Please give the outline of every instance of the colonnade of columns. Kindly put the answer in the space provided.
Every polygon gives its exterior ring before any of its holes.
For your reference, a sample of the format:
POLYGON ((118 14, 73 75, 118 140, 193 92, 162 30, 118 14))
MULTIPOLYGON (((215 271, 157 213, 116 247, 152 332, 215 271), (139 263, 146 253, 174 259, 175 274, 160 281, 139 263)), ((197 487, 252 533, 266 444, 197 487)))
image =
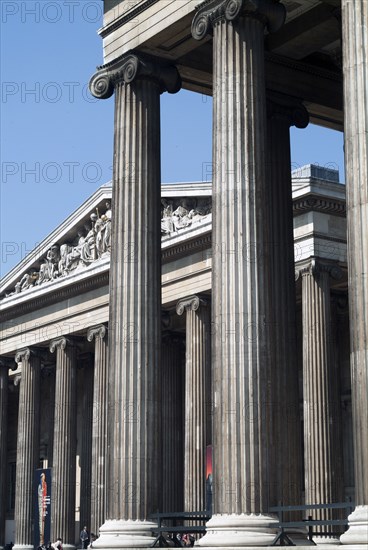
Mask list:
MULTIPOLYGON (((290 170, 288 127, 293 120, 279 119, 276 130, 282 134, 281 151, 273 145, 275 119, 271 117, 268 129, 271 143, 267 141, 266 92, 264 70, 264 31, 278 31, 285 19, 285 7, 277 1, 213 0, 199 6, 192 25, 192 36, 199 41, 211 32, 213 36, 213 152, 213 251, 212 318, 213 327, 212 370, 214 479, 214 515, 207 525, 207 534, 200 542, 201 546, 268 545, 274 537, 273 519, 267 511, 285 491, 280 489, 287 471, 276 474, 278 489, 271 489, 273 473, 270 458, 285 464, 279 442, 280 422, 273 422, 276 404, 281 404, 287 382, 295 392, 297 381, 290 363, 294 338, 292 329, 293 317, 291 273, 291 214, 286 214, 285 224, 279 228, 271 217, 266 188, 267 177, 271 174, 274 202, 280 189, 280 175, 290 170), (281 327, 272 327, 281 294, 285 296, 288 312, 281 327), (286 261, 279 268, 270 237, 270 231, 276 231, 276 239, 286 255, 286 261), (282 156, 282 173, 277 171, 277 156, 282 156)), ((148 289, 144 269, 149 270, 158 256, 155 221, 132 234, 127 226, 137 219, 134 213, 147 205, 145 168, 152 170, 150 199, 154 205, 159 184, 158 168, 152 157, 153 149, 147 146, 147 119, 154 145, 159 142, 159 122, 149 110, 154 97, 164 90, 177 91, 180 84, 173 68, 133 51, 100 69, 91 81, 91 91, 97 97, 110 97, 116 87, 114 201, 116 216, 123 210, 122 228, 115 227, 115 259, 112 263, 112 304, 109 321, 128 321, 132 312, 137 321, 135 345, 120 346, 125 337, 121 329, 112 337, 111 364, 116 392, 124 391, 124 381, 132 376, 133 365, 141 377, 143 388, 153 371, 160 378, 156 354, 152 352, 147 366, 145 357, 135 353, 137 346, 145 350, 153 334, 149 319, 144 326, 139 311, 125 305, 124 296, 130 305, 133 297, 141 305, 158 299, 158 274, 152 270, 148 289), (128 243, 140 252, 135 269, 139 282, 137 291, 135 277, 129 275, 122 255, 128 243), (140 249, 140 241, 145 242, 149 236, 154 246, 140 249), (130 180, 133 176, 139 193, 131 189, 130 180), (130 98, 130 102, 121 102, 122 91, 130 98), (147 116, 140 119, 137 115, 143 107, 147 116), (134 170, 125 162, 134 158, 134 170), (124 282, 118 289, 117 280, 124 282)), ((359 52, 348 44, 357 23, 362 46, 366 44, 365 3, 359 0, 357 11, 349 0, 342 0, 345 37, 344 68, 351 73, 346 96, 352 116, 345 119, 349 130, 347 181, 352 190, 366 189, 367 150, 350 121, 355 119, 356 103, 350 101, 355 85, 360 94, 360 136, 366 136, 367 116, 364 47, 359 52), (363 162, 364 171, 349 171, 349 165, 363 162)), ((133 519, 141 537, 137 544, 150 544, 149 525, 145 524, 146 512, 157 504, 152 485, 143 492, 139 483, 140 507, 136 509, 121 504, 121 483, 136 485, 136 469, 144 471, 143 482, 156 463, 155 445, 137 439, 135 455, 124 468, 119 458, 110 452, 110 472, 120 472, 111 480, 117 483, 102 534, 119 536, 122 547, 128 544, 127 521, 133 519)), ((360 414, 366 410, 367 370, 367 333, 363 324, 364 306, 353 299, 351 308, 360 325, 353 324, 353 381, 358 374, 359 383, 353 393, 360 407, 355 411, 356 459, 366 464, 366 418, 361 422, 360 414)), ((352 272, 357 295, 367 296, 367 271, 363 229, 357 239, 358 247, 350 252, 352 272)), ((137 404, 140 408, 139 425, 146 421, 150 431, 152 408, 147 407, 144 390, 137 404)), ((365 203, 351 191, 350 206, 366 226, 365 203)), ((359 503, 367 505, 366 474, 358 466, 356 484, 363 483, 358 495, 359 503)), ((286 436, 291 449, 296 448, 298 422, 290 423, 286 436)), ((124 448, 130 439, 125 427, 117 436, 119 448, 124 448)), ((291 207, 289 190, 283 197, 285 201, 280 217, 291 207)), ((350 220, 350 243, 358 233, 350 220)), ((98 547, 107 547, 112 539, 101 538, 98 547)), ((294 501, 300 497, 288 489, 285 495, 294 501)), ((326 417, 324 412, 317 419, 326 428, 326 417)), ((291 460, 289 464, 295 474, 300 466, 291 460)), ((323 348, 323 336, 312 345, 323 348)), ((306 118, 303 112, 298 124, 305 126, 306 118)), ((291 408, 297 417, 296 405, 289 401, 291 408)), ((329 399, 327 384, 323 402, 329 399)), ((330 456, 330 449, 326 449, 325 460, 330 456)), ((156 163, 160 152, 156 147, 156 163)), ((328 356, 324 362, 328 371, 328 356)))
MULTIPOLYGON (((302 127, 308 122, 301 108, 301 118, 285 114, 285 96, 280 119, 269 113, 268 124, 264 64, 264 30, 277 31, 285 21, 284 5, 274 0, 213 0, 200 6, 193 20, 192 35, 198 41, 213 33, 213 113, 214 121, 212 339, 212 409, 214 468, 214 515, 208 523, 206 536, 199 541, 201 546, 263 546, 273 542, 275 521, 268 509, 282 497, 284 504, 299 500, 299 490, 284 485, 288 473, 295 478, 300 467, 295 452, 298 436, 297 407, 292 398, 286 401, 294 417, 287 425, 288 460, 279 441, 281 424, 277 417, 287 384, 291 396, 297 387, 296 373, 292 366, 294 339, 291 271, 293 263, 290 193, 280 182, 290 170, 288 126, 293 123, 302 127), (278 226, 271 214, 267 186, 271 180, 273 204, 280 204, 279 217, 286 219, 278 226), (275 261, 275 242, 285 255, 281 264, 275 261), (281 295, 286 304, 278 327, 276 317, 282 309, 281 295), (281 147, 275 148, 275 131, 281 147)), ((109 420, 107 440, 92 456, 108 455, 106 510, 94 512, 96 522, 104 518, 96 548, 148 546, 153 542, 149 514, 160 508, 161 467, 158 461, 163 440, 160 409, 163 368, 160 359, 160 243, 159 220, 160 173, 160 92, 178 92, 181 82, 176 67, 162 60, 133 51, 102 67, 91 80, 91 92, 102 99, 115 94, 114 208, 113 223, 114 240, 110 273, 109 390, 108 398, 109 420)), ((365 0, 342 0, 345 107, 345 143, 348 202, 349 278, 353 420, 355 459, 356 508, 350 518, 350 528, 340 540, 359 549, 368 544, 368 396, 368 302, 368 226, 367 81, 367 8, 365 0)), ((333 373, 328 341, 330 272, 313 267, 303 275, 305 440, 306 494, 311 500, 340 498, 339 488, 334 487, 335 466, 334 453, 340 444, 333 422, 336 390, 330 382, 333 373), (327 471, 325 477, 316 479, 315 471, 327 471)), ((66 485, 65 490, 54 489, 59 514, 51 519, 67 544, 72 541, 67 519, 73 507, 74 490, 68 484, 74 472, 71 455, 63 453, 62 436, 69 438, 72 451, 75 435, 71 420, 75 390, 75 347, 64 340, 51 345, 57 352, 54 464, 57 479, 66 485), (60 402, 69 401, 68 411, 60 402)), ((199 376, 191 403, 197 409, 185 408, 185 429, 192 444, 194 429, 201 445, 188 448, 183 467, 198 485, 197 469, 203 471, 203 456, 198 450, 204 443, 206 416, 198 394, 203 396, 204 336, 197 310, 186 307, 187 329, 198 336, 195 371, 192 350, 187 343, 186 376, 199 376)), ((23 512, 18 504, 17 545, 24 546, 28 524, 20 519, 23 512)), ((37 368, 31 354, 24 364, 27 372, 37 368)), ((188 495, 188 506, 195 505, 188 495)))
MULTIPOLYGON (((52 477, 51 538, 62 537, 64 547, 75 548, 76 462, 77 424, 77 341, 72 338, 62 337, 51 341, 49 346, 51 353, 56 353, 56 359, 52 477)), ((16 363, 21 364, 21 374, 18 415, 15 509, 15 548, 30 549, 34 547, 34 471, 39 466, 40 448, 41 374, 41 358, 45 353, 42 348, 28 347, 17 352, 14 358, 16 363)), ((89 330, 88 339, 96 338, 94 369, 89 373, 94 390, 94 412, 93 423, 90 405, 83 407, 83 425, 87 434, 82 433, 82 457, 91 463, 89 468, 82 464, 82 492, 87 488, 92 490, 88 503, 83 503, 83 494, 81 494, 81 509, 94 523, 96 533, 105 516, 106 500, 107 421, 107 362, 106 327, 102 325, 89 330), (89 426, 91 433, 87 433, 89 426)), ((7 477, 7 442, 6 438, 9 359, 2 360, 0 371, 1 410, 0 423, 2 466, 0 474, 1 500, 1 540, 5 541, 5 496, 7 477)), ((85 385, 88 380, 88 375, 84 380, 85 385)))
MULTIPOLYGON (((186 317, 185 366, 183 361, 182 335, 166 331, 162 345, 162 398, 161 405, 163 432, 162 449, 162 505, 164 510, 176 511, 205 510, 207 505, 205 490, 206 446, 212 443, 209 428, 212 422, 211 392, 209 382, 211 376, 210 339, 215 333, 214 327, 210 330, 209 297, 193 295, 177 302, 176 313, 186 317)), ((306 502, 340 501, 342 484, 339 458, 339 437, 337 375, 332 371, 328 277, 339 277, 338 267, 314 262, 297 271, 303 280, 303 332, 305 356, 304 391, 306 502), (311 298, 311 284, 315 291, 311 298)), ((105 325, 101 325, 87 330, 87 340, 95 342, 94 369, 88 364, 83 376, 83 392, 80 403, 84 426, 93 425, 91 436, 82 434, 82 477, 89 473, 81 491, 90 492, 90 503, 81 503, 81 521, 90 525, 91 532, 98 532, 106 516, 106 503, 109 498, 106 463, 108 452, 107 438, 108 410, 108 350, 105 325), (93 410, 86 406, 91 390, 89 381, 93 373, 93 410), (91 412, 94 422, 87 422, 91 412)), ((77 363, 76 342, 69 338, 60 338, 50 343, 50 350, 56 351, 55 410, 53 480, 53 535, 60 534, 67 546, 73 546, 75 523, 75 454, 71 456, 70 447, 76 452, 76 367, 77 363), (56 439, 65 443, 59 446, 56 439)), ((28 348, 19 351, 14 359, 22 364, 18 435, 18 472, 16 506, 16 547, 32 548, 33 543, 32 534, 32 478, 38 455, 39 397, 41 362, 41 350, 28 348)), ((300 425, 288 408, 291 401, 284 391, 285 409, 280 411, 280 401, 276 413, 284 417, 285 423, 271 423, 272 459, 276 465, 272 471, 277 481, 269 486, 274 502, 301 502, 300 498, 300 470, 290 462, 300 463, 301 450, 294 440, 300 425), (289 462, 289 487, 283 478, 276 464, 280 462, 279 439, 293 455, 289 462), (277 433, 275 425, 283 432, 277 433)), ((3 389, 7 388, 8 361, 2 364, 3 389)), ((128 410, 130 420, 134 422, 135 408, 128 410)), ((0 425, 4 429, 6 415, 4 411, 0 425)), ((295 348, 295 340, 284 340, 289 345, 295 348)), ((277 387, 276 374, 271 381, 277 387)), ((284 378, 289 388, 293 382, 284 378)), ((278 367, 277 372, 283 377, 282 371, 278 367)), ((279 342, 276 349, 282 349, 279 342)), ((0 476, 4 485, 4 476, 0 476)))
MULTIPOLYGON (((263 42, 265 27, 271 32, 279 29, 285 20, 285 7, 277 1, 214 0, 200 5, 193 20, 192 33, 195 39, 202 40, 210 31, 213 35, 214 162, 213 179, 213 251, 212 322, 214 329, 212 343, 212 373, 214 480, 214 515, 207 526, 207 535, 200 541, 201 545, 266 545, 273 539, 272 521, 267 509, 281 496, 292 500, 299 499, 297 492, 280 490, 287 468, 281 473, 276 491, 271 489, 271 479, 276 469, 271 466, 270 456, 281 459, 282 451, 278 441, 282 425, 271 422, 285 384, 290 383, 292 395, 298 382, 290 365, 294 338, 292 329, 293 317, 291 273, 291 213, 283 228, 278 228, 269 215, 266 183, 269 173, 274 181, 273 202, 277 201, 279 179, 275 161, 277 154, 282 155, 285 173, 290 167, 287 132, 290 121, 279 122, 276 131, 283 134, 284 150, 277 150, 272 142, 278 138, 269 124, 270 145, 267 141, 266 97, 263 42), (275 259, 269 232, 276 229, 276 237, 288 251, 281 270, 275 259), (285 292, 288 312, 283 328, 271 326, 280 305, 279 294, 285 292), (277 151, 266 170, 269 149, 277 151), (274 431, 269 438, 269 424, 274 431), (275 448, 269 449, 270 439, 275 448)), ((91 81, 91 89, 96 97, 109 97, 116 86, 116 124, 114 185, 116 214, 124 209, 127 225, 133 219, 123 202, 123 192, 130 199, 125 202, 145 206, 145 188, 139 193, 146 176, 141 170, 152 163, 152 147, 140 142, 140 157, 134 156, 135 174, 130 167, 122 180, 121 165, 139 135, 146 136, 146 117, 140 123, 134 114, 141 105, 149 105, 143 99, 138 101, 144 78, 149 79, 151 94, 159 95, 157 83, 164 71, 174 73, 174 67, 157 70, 157 64, 133 51, 136 68, 126 75, 124 66, 132 60, 129 54, 102 68, 91 81), (121 98, 122 88, 132 97, 128 106, 121 98), (133 176, 137 185, 133 190, 128 182, 133 176), (122 117, 134 123, 121 126, 122 117), (132 139, 122 129, 134 130, 132 139)), ((147 295, 158 294, 155 277, 149 283, 150 293, 144 285, 136 291, 134 277, 125 276, 123 259, 119 257, 133 234, 116 227, 112 290, 113 296, 110 320, 122 319, 128 310, 119 301, 124 295, 141 297, 144 304, 147 295), (124 282, 124 292, 115 291, 119 280, 124 282)), ((366 28, 358 19, 364 20, 364 2, 358 2, 360 8, 356 13, 349 0, 342 2, 346 36, 355 37, 354 24, 360 25, 359 39, 366 45, 366 28)), ((356 69, 353 47, 345 57, 345 66, 360 71, 349 81, 361 84, 361 98, 365 98, 364 65, 364 58, 356 69)), ((140 520, 139 527, 144 528, 145 514, 114 507, 107 517, 140 520)), ((143 385, 158 366, 153 353, 149 370, 143 357, 134 359, 139 372, 144 372, 143 385)), ((131 358, 136 346, 125 346, 112 361, 113 370, 131 358)), ((137 315, 137 344, 151 335, 150 324, 144 326, 137 315)), ((133 458, 132 470, 144 461, 147 468, 154 446, 133 458)), ((150 264, 157 251, 156 244, 136 258, 144 266, 150 264)), ((152 510, 157 503, 148 490, 140 507, 152 510)), ((366 360, 366 334, 359 342, 359 365, 366 360)), ((287 429, 288 446, 295 449, 297 429, 287 429)), ((361 374, 358 399, 363 411, 362 388, 367 389, 367 380, 361 374)), ((362 430, 356 426, 359 434, 356 445, 357 452, 364 457, 362 430)), ((366 280, 360 276, 356 281, 362 296, 367 296, 366 280)), ((366 155, 364 144, 359 146, 353 129, 351 140, 352 151, 357 148, 366 155)), ((143 241, 159 227, 151 225, 138 235, 143 241)), ((153 143, 159 142, 159 122, 156 118, 155 129, 151 127, 153 143)), ((360 106, 363 113, 362 132, 366 137, 366 103, 360 106)), ((121 460, 113 457, 111 471, 121 471, 121 460)), ((121 481, 115 477, 117 489, 110 501, 119 500, 121 481)), ((349 184, 358 190, 354 178, 357 173, 347 173, 349 184)), ((361 239, 354 260, 364 258, 361 239)), ((157 172, 153 170, 152 188, 158 190, 157 172)), ((144 421, 147 408, 143 398, 140 422, 144 421)), ((120 337, 110 341, 117 348, 124 337, 120 330, 120 337)), ((289 401, 288 406, 297 419, 296 404, 289 401)), ((126 432, 125 427, 115 434, 117 442, 126 432)), ((295 473, 299 465, 290 459, 289 465, 295 473)), ((358 468, 359 477, 365 486, 366 475, 358 468)), ((360 500, 366 504, 366 496, 363 490, 360 500)), ((353 323, 352 332, 361 332, 353 323)), ((286 210, 285 206, 278 215, 282 217, 286 210)), ((305 125, 306 118, 303 114, 301 124, 305 125)), ((286 195, 289 210, 291 199, 286 195)), ((135 238, 133 246, 140 246, 135 238)), ((116 380, 118 389, 122 381, 116 380)), ((120 412, 115 418, 121 420, 120 412)))

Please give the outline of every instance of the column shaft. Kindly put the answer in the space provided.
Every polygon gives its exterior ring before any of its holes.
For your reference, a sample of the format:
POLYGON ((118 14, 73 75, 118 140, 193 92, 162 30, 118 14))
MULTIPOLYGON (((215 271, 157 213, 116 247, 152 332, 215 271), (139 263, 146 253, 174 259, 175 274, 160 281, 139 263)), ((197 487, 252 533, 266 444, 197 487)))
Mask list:
POLYGON ((368 93, 368 5, 366 0, 342 0, 343 55, 344 99, 345 165, 347 188, 348 263, 351 358, 352 396, 354 447, 355 481, 355 502, 357 507, 350 517, 350 530, 340 538, 344 544, 360 544, 365 548, 368 543, 368 364, 368 323, 367 319, 368 303, 368 117, 368 93))
POLYGON ((300 129, 308 124, 308 114, 302 106, 286 96, 281 98, 270 96, 268 104, 268 157, 270 233, 270 255, 272 320, 271 324, 272 352, 272 400, 274 411, 271 421, 272 458, 271 463, 274 467, 271 484, 270 501, 274 506, 280 503, 284 505, 301 504, 301 476, 302 468, 301 423, 299 408, 298 368, 295 362, 296 350, 296 321, 295 302, 296 298, 294 260, 293 214, 290 147, 290 126, 296 124, 300 129), (296 112, 299 116, 295 119, 296 112))
POLYGON ((162 447, 160 401, 161 384, 160 361, 161 277, 160 204, 160 93, 165 90, 175 93, 180 89, 181 83, 177 70, 153 57, 131 52, 101 68, 91 79, 90 88, 96 97, 107 98, 115 91, 115 120, 111 264, 110 271, 109 360, 109 426, 108 441, 109 449, 107 515, 108 520, 100 531, 103 536, 96 547, 115 546, 149 546, 154 540, 151 535, 152 522, 145 521, 148 515, 161 508, 161 463, 159 454, 162 447))
POLYGON ((182 346, 179 337, 169 332, 163 339, 162 346, 162 378, 163 382, 162 401, 162 433, 163 437, 162 458, 162 464, 163 512, 179 512, 184 510, 184 447, 183 424, 183 390, 184 386, 183 367, 184 358, 181 350, 182 346))
POLYGON ((0 548, 5 547, 5 529, 6 507, 6 497, 8 485, 7 474, 8 469, 7 456, 7 434, 8 412, 8 373, 9 367, 8 363, 0 358, 0 462, 1 466, 0 473, 0 548))
MULTIPOLYGON (((304 273, 302 279, 303 339, 303 383, 304 417, 305 471, 305 502, 314 504, 339 502, 343 501, 342 452, 339 415, 336 414, 340 399, 336 382, 339 376, 339 372, 333 358, 331 342, 330 284, 328 271, 314 264, 304 273)), ((316 519, 334 519, 337 515, 328 510, 316 511, 316 519)))
POLYGON ((210 355, 210 341, 209 337, 210 313, 205 301, 197 296, 193 296, 178 302, 176 310, 179 315, 186 309, 186 354, 185 377, 185 438, 184 461, 184 511, 201 511, 206 509, 206 470, 207 414, 209 397, 208 392, 208 375, 210 355))
POLYGON ((93 391, 93 413, 92 436, 92 469, 91 500, 91 510, 90 531, 95 534, 98 534, 99 527, 102 525, 106 518, 107 474, 107 449, 108 397, 108 349, 106 333, 106 329, 103 325, 90 330, 87 337, 91 341, 95 338, 94 382, 93 391))
POLYGON ((186 511, 206 510, 206 440, 207 430, 206 415, 207 409, 206 405, 207 399, 206 393, 207 383, 206 376, 209 357, 209 324, 210 320, 209 311, 205 306, 201 306, 196 310, 188 309, 186 316, 186 359, 185 382, 185 435, 184 478, 185 482, 184 489, 184 506, 186 511))
POLYGON ((16 356, 16 363, 21 362, 22 366, 19 401, 17 449, 16 484, 15 511, 15 548, 33 548, 34 543, 33 536, 33 493, 34 471, 38 464, 39 454, 40 390, 40 382, 41 362, 40 357, 27 348, 18 352, 16 356))
POLYGON ((81 445, 81 455, 80 459, 81 473, 80 496, 80 528, 87 526, 88 530, 91 531, 91 504, 92 474, 92 423, 93 401, 93 369, 92 358, 88 356, 83 359, 83 374, 82 393, 78 398, 82 408, 82 422, 81 445))
POLYGON ((215 332, 213 346, 214 420, 214 513, 233 514, 264 512, 268 508, 267 419, 268 387, 270 353, 267 327, 269 308, 266 244, 268 236, 265 204, 266 126, 263 42, 263 25, 260 20, 246 17, 230 23, 221 22, 215 26, 213 40, 214 58, 213 94, 214 114, 213 237, 213 319, 215 332))
POLYGON ((212 358, 213 440, 213 501, 214 515, 207 525, 207 534, 198 544, 205 546, 220 545, 231 546, 268 545, 274 537, 271 518, 266 516, 270 501, 269 439, 268 435, 270 416, 270 347, 269 330, 270 312, 268 239, 268 215, 266 185, 266 109, 264 59, 264 29, 267 24, 270 31, 279 29, 285 19, 285 10, 282 5, 267 0, 260 2, 214 0, 202 4, 192 23, 192 35, 200 41, 213 27, 213 185, 212 358))
POLYGON ((158 407, 161 380, 159 372, 159 344, 161 311, 160 296, 160 109, 160 91, 158 83, 151 80, 137 80, 130 84, 117 83, 115 94, 115 149, 113 203, 113 242, 110 273, 110 321, 109 325, 110 371, 110 413, 112 418, 110 440, 110 492, 108 500, 108 519, 144 519, 159 507, 160 470, 157 450, 161 447, 158 407))
POLYGON ((51 341, 50 348, 52 352, 56 351, 55 411, 54 424, 52 486, 51 536, 54 541, 59 535, 63 541, 63 546, 74 547, 75 537, 75 507, 76 485, 76 411, 76 348, 73 342, 63 338, 51 341))

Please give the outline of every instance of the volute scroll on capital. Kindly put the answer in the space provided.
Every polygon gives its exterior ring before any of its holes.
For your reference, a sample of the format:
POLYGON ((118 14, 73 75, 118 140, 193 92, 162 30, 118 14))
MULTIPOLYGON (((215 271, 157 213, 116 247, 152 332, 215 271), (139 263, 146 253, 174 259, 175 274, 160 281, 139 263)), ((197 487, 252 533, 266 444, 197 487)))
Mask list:
POLYGON ((193 19, 191 31, 194 39, 201 40, 211 33, 214 26, 219 22, 224 21, 232 21, 241 15, 255 18, 261 20, 269 32, 275 32, 280 29, 285 20, 286 14, 285 6, 279 3, 279 0, 206 0, 197 7, 197 12, 193 19))
POLYGON ((107 328, 104 324, 89 328, 87 332, 87 341, 92 342, 94 338, 95 339, 99 338, 103 340, 107 332, 107 328))
POLYGON ((290 126, 294 126, 300 129, 303 129, 307 127, 309 123, 309 114, 306 108, 303 104, 301 100, 286 95, 267 91, 267 114, 269 118, 276 116, 287 118, 290 126))
POLYGON ((44 358, 45 354, 43 350, 34 348, 33 348, 28 347, 17 350, 15 357, 15 361, 16 363, 20 363, 25 360, 27 361, 32 357, 30 356, 44 358))
POLYGON ((181 78, 177 69, 174 65, 166 63, 159 59, 148 55, 132 51, 124 54, 113 61, 104 65, 97 67, 97 71, 90 80, 89 84, 89 88, 93 96, 99 99, 106 99, 112 96, 114 91, 115 85, 120 82, 129 84, 138 79, 154 80, 159 83, 161 93, 167 91, 170 93, 177 93, 181 88, 181 78))
POLYGON ((71 339, 64 337, 60 337, 50 341, 50 343, 49 348, 51 353, 54 353, 58 347, 59 349, 65 350, 67 346, 74 346, 75 342, 71 339))
POLYGON ((339 265, 326 263, 318 259, 314 258, 308 263, 296 269, 295 274, 295 278, 296 282, 300 277, 311 275, 315 277, 316 276, 323 272, 328 273, 331 278, 335 280, 341 280, 343 277, 343 271, 339 265))
POLYGON ((194 311, 198 310, 201 305, 205 306, 207 305, 207 301, 200 297, 196 295, 193 295, 180 300, 178 302, 176 306, 176 311, 179 316, 183 314, 184 312, 185 311, 190 310, 194 311))

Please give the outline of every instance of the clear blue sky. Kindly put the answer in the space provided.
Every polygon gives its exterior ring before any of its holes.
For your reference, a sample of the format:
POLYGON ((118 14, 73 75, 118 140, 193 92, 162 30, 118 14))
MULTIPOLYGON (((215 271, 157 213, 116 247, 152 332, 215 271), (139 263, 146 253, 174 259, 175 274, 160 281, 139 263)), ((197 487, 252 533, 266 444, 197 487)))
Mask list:
MULTIPOLYGON (((96 30, 102 26, 102 2, 98 0, 41 0, 0 0, 1 16, 1 215, 1 277, 15 265, 96 189, 111 178, 113 138, 113 99, 96 101, 88 92, 88 82, 97 65, 102 64, 102 41, 96 30)), ((176 95, 163 94, 161 102, 162 110, 162 178, 163 182, 201 181, 211 159, 211 131, 212 103, 210 98, 197 94, 182 91, 176 95)), ((343 137, 341 133, 325 130, 311 125, 307 130, 292 130, 292 158, 293 168, 312 162, 338 168, 343 181, 343 137)))

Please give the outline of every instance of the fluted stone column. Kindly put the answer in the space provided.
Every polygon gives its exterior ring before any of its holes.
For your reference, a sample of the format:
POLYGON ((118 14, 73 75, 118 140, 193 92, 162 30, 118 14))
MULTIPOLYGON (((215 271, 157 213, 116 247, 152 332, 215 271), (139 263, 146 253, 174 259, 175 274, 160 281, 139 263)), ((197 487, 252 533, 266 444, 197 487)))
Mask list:
POLYGON ((76 485, 76 402, 77 398, 76 371, 76 345, 72 340, 62 337, 50 342, 50 352, 56 352, 55 408, 53 450, 52 477, 51 536, 54 541, 59 535, 63 541, 63 548, 75 548, 75 507, 76 485))
POLYGON ((39 353, 28 348, 17 351, 15 359, 16 363, 21 363, 21 376, 19 400, 17 447, 16 484, 15 507, 15 549, 33 549, 34 544, 33 535, 33 496, 34 470, 38 466, 39 452, 40 395, 40 385, 41 359, 39 353))
POLYGON ((92 463, 91 508, 90 531, 98 535, 99 528, 105 520, 106 514, 107 474, 107 438, 108 408, 108 357, 107 330, 104 324, 88 329, 87 337, 88 341, 95 341, 94 377, 93 394, 93 413, 92 436, 92 463))
POLYGON ((268 180, 269 200, 271 280, 272 331, 272 399, 275 409, 271 419, 272 425, 271 435, 272 447, 271 452, 273 469, 270 497, 271 505, 296 505, 301 503, 301 477, 302 467, 301 422, 299 411, 298 369, 295 362, 296 350, 296 321, 295 302, 296 298, 294 258, 293 214, 290 145, 290 126, 294 125, 299 128, 306 128, 309 117, 304 105, 292 98, 281 94, 267 93, 268 133, 268 180))
POLYGON ((161 448, 160 415, 160 392, 161 388, 160 357, 161 281, 160 260, 160 93, 165 90, 176 92, 180 87, 180 79, 175 68, 163 65, 156 59, 132 52, 101 68, 91 80, 90 89, 96 97, 105 98, 111 96, 115 88, 115 130, 113 186, 112 245, 110 275, 109 362, 109 419, 109 490, 107 504, 107 520, 100 530, 100 538, 94 546, 103 548, 111 546, 149 546, 154 540, 151 533, 152 524, 146 518, 160 507, 161 478, 160 474, 161 463, 159 453, 161 448))
MULTIPOLYGON (((332 344, 330 291, 330 277, 339 279, 342 275, 340 268, 314 259, 308 265, 298 271, 298 275, 302 275, 302 313, 303 335, 303 386, 304 420, 305 472, 305 502, 313 504, 342 502, 344 494, 344 486, 342 466, 342 450, 340 416, 340 397, 337 383, 339 376, 338 364, 334 359, 332 344)), ((315 519, 336 519, 336 512, 329 510, 314 511, 315 519)))
POLYGON ((368 69, 368 5, 366 0, 342 0, 343 55, 344 101, 345 163, 347 196, 348 255, 350 328, 351 344, 351 367, 355 473, 355 510, 349 518, 349 530, 341 538, 341 542, 363 548, 368 546, 368 318, 368 158, 368 83, 367 79, 368 69))
POLYGON ((162 487, 163 497, 162 508, 164 512, 181 512, 184 508, 184 464, 183 405, 184 371, 183 337, 179 335, 168 331, 163 334, 161 355, 162 371, 162 464, 162 487))
POLYGON ((10 366, 10 362, 8 359, 0 357, 0 464, 2 465, 0 469, 0 548, 4 547, 6 542, 5 537, 6 500, 7 488, 7 434, 8 412, 8 373, 10 366))
POLYGON ((209 396, 210 326, 210 311, 206 301, 198 296, 190 296, 178 302, 176 308, 177 314, 181 315, 186 311, 186 354, 185 377, 185 438, 184 461, 184 511, 202 511, 206 509, 206 452, 207 420, 206 416, 208 409, 207 404, 209 396))
POLYGON ((81 393, 77 397, 81 407, 81 427, 82 431, 80 435, 81 439, 80 462, 81 471, 80 474, 80 527, 87 526, 88 530, 93 532, 90 525, 91 517, 91 496, 92 484, 95 480, 92 476, 92 439, 93 393, 93 379, 94 375, 93 364, 93 357, 88 353, 78 360, 78 366, 82 367, 83 375, 82 385, 80 389, 81 393))
POLYGON ((193 38, 202 39, 213 29, 213 208, 212 365, 214 429, 213 438, 213 491, 214 515, 207 525, 207 535, 198 542, 202 545, 247 546, 270 544, 274 537, 273 520, 268 516, 270 483, 270 469, 267 431, 270 417, 269 370, 270 365, 269 314, 269 277, 267 244, 266 169, 267 156, 265 79, 264 72, 264 27, 271 31, 279 29, 285 20, 285 7, 271 0, 257 1, 240 0, 224 1, 217 0, 200 6, 192 25, 193 38))

